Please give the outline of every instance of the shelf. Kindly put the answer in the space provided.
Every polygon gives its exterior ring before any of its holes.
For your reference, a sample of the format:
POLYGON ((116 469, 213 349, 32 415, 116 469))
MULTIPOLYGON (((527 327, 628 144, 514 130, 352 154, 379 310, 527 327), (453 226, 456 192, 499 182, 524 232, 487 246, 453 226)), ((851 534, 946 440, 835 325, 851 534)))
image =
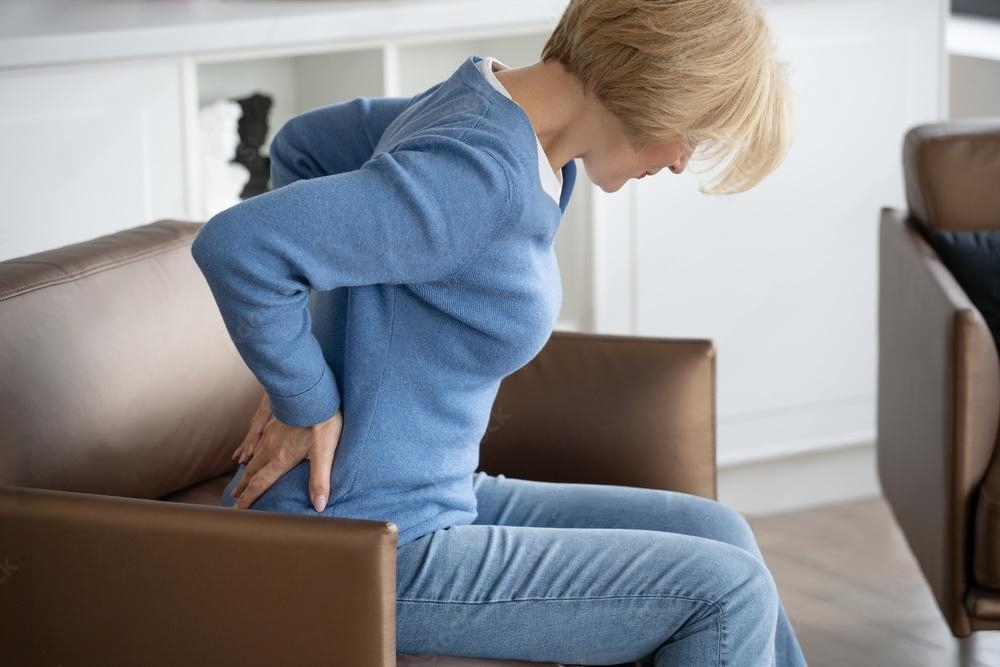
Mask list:
POLYGON ((257 92, 271 96, 274 102, 268 118, 269 134, 262 151, 266 154, 272 136, 290 118, 309 109, 360 96, 378 97, 383 94, 383 49, 378 48, 288 57, 205 63, 197 66, 199 108, 221 99, 245 97, 257 92))
POLYGON ((960 15, 952 15, 946 25, 946 41, 948 54, 961 56, 1000 61, 1000 20, 983 17, 976 17, 960 15))
POLYGON ((6 0, 0 4, 0 69, 127 59, 240 54, 247 58, 278 55, 281 50, 329 50, 334 44, 339 48, 355 48, 430 35, 446 36, 484 31, 496 34, 513 34, 529 29, 551 31, 568 0, 506 0, 500 5, 484 7, 482 0, 381 0, 322 2, 222 2, 218 0, 187 0, 183 2, 152 2, 145 0, 6 0))

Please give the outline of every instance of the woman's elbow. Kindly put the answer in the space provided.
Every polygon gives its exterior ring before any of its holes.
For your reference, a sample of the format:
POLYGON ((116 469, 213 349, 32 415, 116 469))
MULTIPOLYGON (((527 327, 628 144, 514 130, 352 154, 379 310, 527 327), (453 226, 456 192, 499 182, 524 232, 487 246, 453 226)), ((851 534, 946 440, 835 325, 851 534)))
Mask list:
POLYGON ((205 276, 209 278, 223 272, 225 261, 233 254, 228 251, 231 244, 227 239, 226 226, 226 220, 222 211, 211 218, 201 226, 190 247, 190 253, 196 264, 205 276))

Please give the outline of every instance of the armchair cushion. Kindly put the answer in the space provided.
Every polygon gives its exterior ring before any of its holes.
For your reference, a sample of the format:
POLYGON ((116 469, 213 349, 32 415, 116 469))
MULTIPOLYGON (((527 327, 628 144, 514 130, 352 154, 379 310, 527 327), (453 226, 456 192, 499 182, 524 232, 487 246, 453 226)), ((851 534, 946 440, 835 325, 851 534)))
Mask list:
MULTIPOLYGON (((961 231, 929 228, 914 220, 916 229, 934 250, 943 264, 982 316, 990 330, 994 342, 1000 355, 1000 229, 961 231)), ((997 449, 981 485, 975 507, 973 577, 979 585, 1000 590, 1000 474, 1000 449, 997 449)), ((979 613, 984 616, 998 614, 983 607, 979 613)))
POLYGON ((917 222, 916 227, 934 250, 987 322, 995 341, 1000 351, 1000 229, 961 231, 929 228, 917 222))
POLYGON ((201 223, 163 220, 0 263, 0 454, 0 484, 151 499, 237 469, 230 455, 242 439, 263 390, 234 349, 209 290, 190 255, 189 246, 201 223))
POLYGON ((226 487, 233 478, 233 473, 228 473, 197 483, 164 496, 160 500, 175 502, 210 505, 217 505, 226 487))

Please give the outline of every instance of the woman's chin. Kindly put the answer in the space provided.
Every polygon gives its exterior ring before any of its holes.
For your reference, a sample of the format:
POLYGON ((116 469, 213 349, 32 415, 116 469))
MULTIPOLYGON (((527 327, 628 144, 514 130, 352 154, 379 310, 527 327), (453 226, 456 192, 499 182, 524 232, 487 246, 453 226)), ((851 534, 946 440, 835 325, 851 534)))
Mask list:
POLYGON ((615 182, 610 184, 602 183, 598 183, 598 185, 604 192, 608 193, 612 193, 616 192, 622 188, 627 181, 627 178, 625 181, 615 182))

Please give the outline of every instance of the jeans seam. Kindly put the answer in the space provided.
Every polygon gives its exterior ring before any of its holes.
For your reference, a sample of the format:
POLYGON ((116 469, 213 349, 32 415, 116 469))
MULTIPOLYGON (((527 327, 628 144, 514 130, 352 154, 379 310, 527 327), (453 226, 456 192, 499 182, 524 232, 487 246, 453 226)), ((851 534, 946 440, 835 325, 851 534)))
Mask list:
MULTIPOLYGON (((654 598, 678 599, 697 602, 710 605, 718 609, 717 624, 719 631, 719 641, 717 649, 717 665, 723 666, 722 658, 724 641, 725 627, 724 619, 725 609, 721 603, 711 600, 690 596, 670 594, 641 594, 637 595, 589 596, 569 596, 546 598, 519 598, 503 600, 487 600, 481 601, 431 600, 408 598, 397 598, 397 602, 410 602, 428 604, 449 604, 472 605, 520 602, 553 602, 603 600, 628 600, 654 598)), ((724 598, 748 582, 744 582, 725 595, 724 598)))
POLYGON ((734 593, 750 583, 754 579, 748 579, 729 591, 719 599, 718 605, 720 609, 719 620, 720 629, 719 636, 719 654, 718 663, 720 667, 726 664, 723 660, 723 651, 728 657, 728 651, 725 647, 726 624, 723 622, 726 612, 725 606, 722 601, 729 597, 734 593))
POLYGON ((662 598, 677 599, 706 603, 715 607, 719 610, 717 621, 719 632, 719 640, 717 652, 717 665, 724 666, 723 655, 725 651, 725 645, 726 625, 724 621, 726 612, 725 605, 721 602, 752 581, 748 579, 732 589, 716 601, 690 596, 671 594, 649 594, 627 595, 597 596, 532 597, 501 600, 464 601, 454 600, 431 600, 412 598, 397 598, 397 602, 409 602, 429 604, 449 604, 472 605, 518 602, 580 601, 599 600, 662 598))
POLYGON ((726 658, 728 658, 728 652, 725 639, 726 632, 725 613, 726 613, 725 606, 719 603, 720 612, 718 616, 717 623, 719 630, 719 636, 717 654, 717 663, 720 667, 724 667, 726 658))
POLYGON ((459 604, 470 605, 521 602, 576 601, 628 599, 662 598, 680 599, 706 603, 721 608, 720 604, 714 601, 691 596, 668 594, 642 594, 638 595, 585 596, 535 597, 531 597, 495 600, 464 601, 460 600, 437 600, 399 597, 396 602, 412 602, 434 604, 459 604))

